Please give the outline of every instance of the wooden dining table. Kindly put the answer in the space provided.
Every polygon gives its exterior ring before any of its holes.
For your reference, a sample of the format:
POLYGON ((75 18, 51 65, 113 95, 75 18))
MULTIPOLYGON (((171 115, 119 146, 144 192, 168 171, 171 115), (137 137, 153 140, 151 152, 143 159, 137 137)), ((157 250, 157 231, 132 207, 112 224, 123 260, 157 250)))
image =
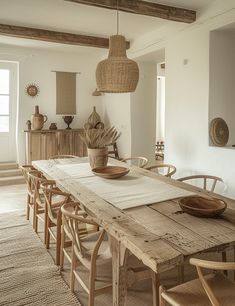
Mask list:
MULTIPOLYGON (((190 257, 209 252, 223 252, 234 248, 235 242, 235 201, 220 195, 216 195, 201 189, 151 172, 145 169, 138 168, 134 166, 130 166, 132 173, 142 177, 147 177, 193 193, 205 196, 215 196, 226 201, 228 208, 221 217, 215 219, 203 218, 198 218, 182 212, 178 203, 178 199, 173 199, 161 202, 124 209, 119 209, 90 189, 76 175, 75 166, 82 161, 86 162, 85 158, 72 158, 68 159, 40 160, 33 162, 33 166, 44 173, 47 178, 55 180, 59 188, 67 192, 71 193, 74 198, 79 201, 90 215, 95 218, 97 223, 106 230, 110 238, 113 266, 113 306, 125 306, 127 299, 127 254, 131 253, 141 260, 145 266, 151 269, 156 281, 156 286, 159 286, 159 274, 177 267, 181 267, 190 257), (61 165, 65 165, 67 170, 66 172, 62 170, 61 165)), ((111 159, 110 162, 115 165, 124 166, 122 162, 111 159)), ((158 297, 156 294, 155 301, 155 305, 158 305, 158 297)))

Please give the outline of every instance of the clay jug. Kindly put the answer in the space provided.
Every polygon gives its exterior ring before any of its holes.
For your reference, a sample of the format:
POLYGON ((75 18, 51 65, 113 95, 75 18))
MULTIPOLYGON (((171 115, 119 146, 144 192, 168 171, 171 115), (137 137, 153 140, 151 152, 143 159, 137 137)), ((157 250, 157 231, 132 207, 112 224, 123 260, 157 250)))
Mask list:
POLYGON ((31 117, 32 127, 33 130, 40 130, 42 129, 44 124, 47 120, 48 119, 46 115, 43 115, 39 113, 39 107, 37 104, 35 107, 35 115, 34 113, 31 117))

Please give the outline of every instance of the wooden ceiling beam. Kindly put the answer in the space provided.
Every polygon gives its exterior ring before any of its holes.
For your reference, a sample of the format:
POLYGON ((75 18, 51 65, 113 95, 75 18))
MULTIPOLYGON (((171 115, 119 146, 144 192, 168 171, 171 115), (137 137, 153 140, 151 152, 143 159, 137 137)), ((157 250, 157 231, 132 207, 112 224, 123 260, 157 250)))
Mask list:
MULTIPOLYGON (((183 8, 176 7, 159 4, 140 0, 118 0, 118 10, 129 13, 144 15, 161 18, 163 19, 181 22, 188 23, 193 23, 196 19, 196 11, 191 10, 183 8)), ((92 6, 104 8, 108 9, 117 10, 117 0, 65 0, 65 1, 92 6)))
MULTIPOLYGON (((21 38, 30 39, 49 42, 65 44, 91 47, 104 48, 109 48, 109 39, 101 37, 91 36, 76 34, 61 32, 46 30, 42 29, 25 27, 5 24, 0 24, 0 35, 21 38)), ((130 45, 127 41, 127 50, 130 45)))

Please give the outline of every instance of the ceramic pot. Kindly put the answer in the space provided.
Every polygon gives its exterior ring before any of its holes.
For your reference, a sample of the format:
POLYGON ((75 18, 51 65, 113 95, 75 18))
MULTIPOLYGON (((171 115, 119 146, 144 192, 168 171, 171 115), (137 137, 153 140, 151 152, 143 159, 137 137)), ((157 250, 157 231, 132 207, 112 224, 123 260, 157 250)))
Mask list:
POLYGON ((51 123, 50 127, 48 128, 51 130, 57 130, 57 124, 55 123, 51 123))
POLYGON ((39 113, 39 106, 35 106, 35 113, 31 116, 32 128, 34 130, 41 130, 43 128, 44 124, 47 120, 48 119, 46 115, 43 115, 39 113))
POLYGON ((106 147, 104 148, 96 148, 92 149, 88 148, 88 157, 90 165, 92 169, 99 167, 104 167, 107 165, 108 161, 108 148, 106 147))

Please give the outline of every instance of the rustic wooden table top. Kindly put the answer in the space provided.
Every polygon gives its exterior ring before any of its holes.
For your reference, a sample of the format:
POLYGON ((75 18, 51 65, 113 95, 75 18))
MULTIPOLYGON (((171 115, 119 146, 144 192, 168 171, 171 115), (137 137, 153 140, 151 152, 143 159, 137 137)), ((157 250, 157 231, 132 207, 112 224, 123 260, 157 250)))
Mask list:
MULTIPOLYGON (((144 169, 132 167, 135 172, 145 176, 151 177, 202 195, 215 196, 225 200, 228 204, 228 208, 221 218, 215 219, 207 219, 194 217, 182 212, 178 204, 177 200, 173 200, 124 210, 120 210, 104 200, 88 189, 76 179, 54 166, 61 164, 71 165, 71 170, 74 163, 79 162, 75 159, 61 159, 57 160, 34 161, 33 165, 44 173, 47 177, 55 180, 60 188, 70 193, 83 204, 86 209, 111 236, 121 243, 155 272, 160 273, 182 264, 191 256, 206 252, 227 250, 235 245, 235 201, 221 196, 210 193, 184 183, 152 173, 144 169)), ((124 165, 121 162, 112 160, 116 165, 124 165)))

